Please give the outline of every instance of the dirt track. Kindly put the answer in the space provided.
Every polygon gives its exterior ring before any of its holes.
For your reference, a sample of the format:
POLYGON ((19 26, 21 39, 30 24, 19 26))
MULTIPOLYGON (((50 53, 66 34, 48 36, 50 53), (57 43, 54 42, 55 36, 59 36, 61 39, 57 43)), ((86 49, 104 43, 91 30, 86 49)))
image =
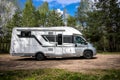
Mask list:
POLYGON ((120 69, 120 55, 118 54, 111 54, 113 55, 109 54, 105 55, 101 54, 97 54, 93 59, 89 59, 77 58, 73 58, 57 59, 48 59, 44 61, 37 61, 33 58, 19 57, 15 57, 8 55, 10 54, 1 55, 0 53, 0 70, 12 70, 27 69, 31 69, 52 68, 65 69, 71 71, 75 71, 79 72, 95 69, 120 69))

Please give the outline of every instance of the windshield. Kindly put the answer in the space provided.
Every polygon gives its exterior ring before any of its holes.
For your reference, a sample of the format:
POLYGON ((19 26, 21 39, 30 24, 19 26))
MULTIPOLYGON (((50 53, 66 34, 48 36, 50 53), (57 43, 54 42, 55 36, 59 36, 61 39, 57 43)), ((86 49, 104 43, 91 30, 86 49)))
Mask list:
POLYGON ((81 36, 75 36, 74 38, 74 42, 80 44, 85 44, 86 42, 86 40, 81 36))

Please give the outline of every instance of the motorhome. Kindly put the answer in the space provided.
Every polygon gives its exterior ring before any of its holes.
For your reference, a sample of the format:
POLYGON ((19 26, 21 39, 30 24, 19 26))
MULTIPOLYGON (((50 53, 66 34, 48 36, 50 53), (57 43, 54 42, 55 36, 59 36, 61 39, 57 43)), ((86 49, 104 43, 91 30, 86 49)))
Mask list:
POLYGON ((31 28, 29 27, 25 27, 13 28, 11 41, 10 54, 13 56, 21 56, 30 57, 34 57, 38 60, 44 60, 46 58, 56 58, 73 57, 78 57, 82 56, 88 59, 92 58, 95 54, 96 56, 96 49, 88 42, 86 40, 82 35, 83 34, 76 29, 71 27, 64 27, 60 26, 62 27, 35 27, 31 28))

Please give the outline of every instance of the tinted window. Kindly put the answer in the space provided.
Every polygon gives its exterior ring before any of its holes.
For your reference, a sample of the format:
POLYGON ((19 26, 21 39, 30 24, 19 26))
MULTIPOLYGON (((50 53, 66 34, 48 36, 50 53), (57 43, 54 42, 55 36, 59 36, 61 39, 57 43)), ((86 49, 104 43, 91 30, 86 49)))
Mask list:
POLYGON ((71 36, 64 36, 63 39, 63 43, 73 43, 73 37, 71 36))
MULTIPOLYGON (((43 38, 47 41, 45 38, 46 38, 50 41, 48 42, 57 42, 58 40, 58 36, 54 35, 43 35, 43 38)), ((73 43, 73 36, 65 35, 63 37, 63 43, 73 43)), ((59 39, 62 39, 60 37, 59 35, 59 39)))
POLYGON ((58 34, 58 45, 62 45, 62 34, 58 34))
POLYGON ((30 37, 31 35, 31 31, 21 31, 21 35, 19 36, 24 37, 30 37))
POLYGON ((56 42, 56 36, 54 35, 44 35, 44 37, 46 37, 49 41, 50 42, 56 42))
POLYGON ((75 40, 75 44, 76 43, 84 44, 86 41, 82 38, 80 36, 76 36, 74 42, 75 40))

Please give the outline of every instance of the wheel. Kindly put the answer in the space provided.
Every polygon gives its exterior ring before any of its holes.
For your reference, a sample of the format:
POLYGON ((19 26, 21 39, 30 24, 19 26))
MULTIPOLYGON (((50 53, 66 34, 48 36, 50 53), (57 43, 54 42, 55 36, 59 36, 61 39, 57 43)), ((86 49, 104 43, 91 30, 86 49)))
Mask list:
POLYGON ((85 50, 83 57, 87 59, 91 59, 93 56, 93 55, 92 51, 88 51, 90 50, 86 51, 85 50))
POLYGON ((45 56, 43 54, 39 53, 36 55, 36 59, 39 61, 46 59, 45 58, 45 56))

